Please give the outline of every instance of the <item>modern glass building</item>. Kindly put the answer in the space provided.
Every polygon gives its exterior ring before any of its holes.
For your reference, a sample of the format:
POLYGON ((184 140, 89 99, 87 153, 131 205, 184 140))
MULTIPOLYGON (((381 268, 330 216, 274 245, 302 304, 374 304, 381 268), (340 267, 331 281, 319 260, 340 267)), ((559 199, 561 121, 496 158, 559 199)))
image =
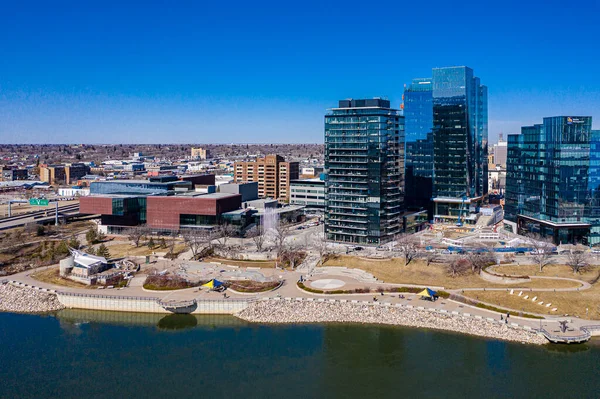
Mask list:
POLYGON ((488 192, 487 159, 488 124, 487 117, 487 89, 467 66, 454 67, 433 68, 431 78, 414 79, 409 87, 404 88, 403 107, 406 124, 406 204, 408 209, 428 209, 428 218, 440 222, 465 223, 470 221, 475 223, 475 219, 467 217, 470 211, 477 211, 478 207, 488 192))
POLYGON ((435 216, 436 221, 452 222, 457 221, 469 208, 476 211, 479 205, 488 191, 487 160, 488 125, 487 114, 487 86, 481 85, 479 77, 475 77, 472 68, 462 66, 456 67, 434 68, 432 73, 434 172, 433 197, 435 208, 435 216))
POLYGON ((581 243, 593 245, 600 242, 600 197, 598 193, 600 186, 600 138, 598 132, 591 132, 592 117, 583 117, 557 116, 544 119, 542 124, 522 128, 521 135, 508 135, 507 177, 505 211, 505 226, 512 231, 520 233, 533 232, 552 237, 555 243, 581 243))
POLYGON ((433 101, 432 78, 419 78, 413 80, 411 84, 404 89, 403 100, 403 111, 405 119, 405 205, 408 210, 427 210, 431 221, 433 213, 432 199, 433 181, 433 101))
POLYGON ((397 110, 390 108, 390 101, 376 98, 375 99, 341 100, 338 108, 333 108, 325 117, 325 171, 326 175, 325 192, 326 199, 325 212, 325 230, 328 240, 360 244, 379 244, 391 241, 401 230, 401 212, 404 200, 404 119, 397 110))

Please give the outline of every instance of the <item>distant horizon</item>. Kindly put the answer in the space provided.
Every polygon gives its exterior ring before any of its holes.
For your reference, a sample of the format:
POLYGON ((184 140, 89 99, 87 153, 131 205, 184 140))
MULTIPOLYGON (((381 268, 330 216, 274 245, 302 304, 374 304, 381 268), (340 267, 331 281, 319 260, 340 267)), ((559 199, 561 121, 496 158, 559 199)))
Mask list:
POLYGON ((591 115, 600 130, 600 76, 597 72, 598 44, 594 17, 600 13, 600 1, 584 1, 576 8, 554 0, 543 4, 523 2, 484 3, 470 0, 457 4, 436 0, 428 4, 427 18, 382 18, 381 9, 389 16, 415 16, 424 12, 422 4, 385 1, 375 4, 351 1, 323 3, 309 0, 300 5, 277 2, 185 3, 166 8, 162 2, 148 1, 143 8, 132 2, 107 2, 100 7, 85 3, 55 4, 40 2, 32 4, 11 3, 4 5, 0 34, 8 39, 0 42, 0 132, 0 144, 50 144, 58 142, 96 145, 210 142, 221 144, 250 141, 262 144, 275 142, 322 143, 324 134, 324 114, 342 98, 389 98, 393 108, 400 108, 404 85, 419 77, 430 77, 434 67, 468 65, 489 89, 489 143, 496 143, 498 135, 520 134, 520 127, 540 123, 543 117, 555 115, 591 115), (346 49, 348 45, 357 53, 353 57, 346 49))

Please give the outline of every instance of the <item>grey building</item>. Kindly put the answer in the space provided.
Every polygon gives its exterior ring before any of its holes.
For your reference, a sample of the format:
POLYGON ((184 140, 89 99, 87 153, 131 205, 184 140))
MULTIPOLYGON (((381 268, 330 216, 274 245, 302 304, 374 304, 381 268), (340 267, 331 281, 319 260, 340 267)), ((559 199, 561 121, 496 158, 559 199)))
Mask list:
POLYGON ((401 230, 401 214, 404 198, 404 117, 400 115, 398 110, 390 108, 390 101, 376 98, 374 99, 340 100, 338 108, 333 108, 325 117, 325 170, 326 176, 325 191, 326 201, 324 219, 327 238, 332 241, 375 245, 391 241, 401 230))
POLYGON ((251 201, 258 199, 258 182, 246 182, 244 183, 232 183, 224 184, 219 186, 219 191, 223 193, 227 193, 238 194, 242 195, 242 202, 251 201))
POLYGON ((318 178, 309 179, 293 180, 290 183, 290 203, 293 205, 298 205, 305 206, 307 211, 314 210, 323 211, 325 207, 325 181, 318 178))

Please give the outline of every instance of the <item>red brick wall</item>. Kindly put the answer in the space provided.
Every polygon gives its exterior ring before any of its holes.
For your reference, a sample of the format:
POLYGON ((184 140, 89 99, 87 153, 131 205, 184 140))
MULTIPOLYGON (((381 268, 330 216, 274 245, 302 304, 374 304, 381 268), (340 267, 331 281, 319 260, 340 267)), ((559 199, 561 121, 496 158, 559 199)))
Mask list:
POLYGON ((241 195, 235 194, 232 196, 218 199, 214 198, 192 197, 147 197, 147 226, 157 228, 170 228, 174 229, 179 228, 180 214, 201 215, 210 215, 215 216, 228 211, 239 209, 241 205, 241 195))
POLYGON ((108 215, 112 214, 112 198, 106 197, 84 196, 80 198, 80 213, 85 214, 103 214, 108 215))

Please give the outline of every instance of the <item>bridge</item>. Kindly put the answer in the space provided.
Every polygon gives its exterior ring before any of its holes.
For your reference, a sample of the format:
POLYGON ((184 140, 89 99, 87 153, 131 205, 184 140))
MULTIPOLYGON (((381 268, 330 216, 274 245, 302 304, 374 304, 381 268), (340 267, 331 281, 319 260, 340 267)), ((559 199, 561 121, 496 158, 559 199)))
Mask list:
MULTIPOLYGON (((56 218, 56 208, 50 207, 43 210, 26 213, 8 217, 0 218, 0 230, 4 230, 25 225, 31 223, 42 224, 53 223, 56 218)), ((68 219, 80 216, 79 208, 79 204, 68 204, 70 205, 58 206, 58 218, 68 219)))

